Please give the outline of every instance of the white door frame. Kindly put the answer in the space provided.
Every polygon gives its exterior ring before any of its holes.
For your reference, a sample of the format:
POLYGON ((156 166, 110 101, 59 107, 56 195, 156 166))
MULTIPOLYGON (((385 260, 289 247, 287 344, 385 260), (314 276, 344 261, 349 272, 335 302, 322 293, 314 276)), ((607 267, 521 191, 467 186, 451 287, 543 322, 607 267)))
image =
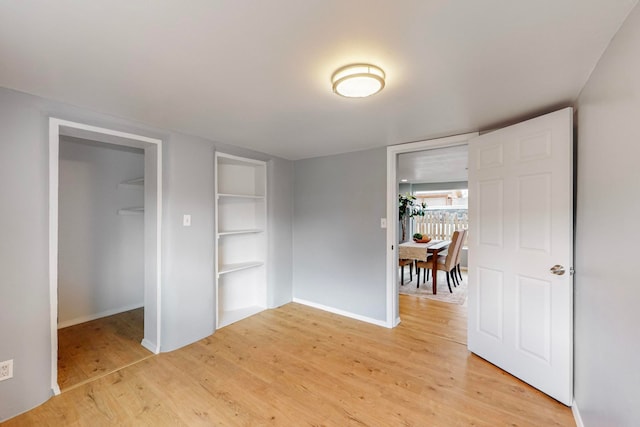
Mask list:
MULTIPOLYGON (((57 379, 58 339, 58 204, 59 178, 59 151, 60 135, 70 135, 112 144, 122 145, 145 149, 145 158, 148 150, 152 150, 156 161, 154 165, 156 176, 156 204, 155 208, 156 214, 155 241, 155 290, 154 295, 147 291, 145 282, 145 294, 144 301, 145 307, 154 307, 156 316, 150 320, 156 325, 149 329, 155 331, 155 337, 148 337, 145 333, 145 338, 141 344, 146 348, 157 354, 160 350, 161 324, 161 235, 162 213, 162 143, 160 139, 152 138, 50 117, 49 122, 49 269, 51 356, 51 387, 54 394, 59 394, 60 390, 57 379)), ((145 322, 145 331, 148 323, 145 322)))
POLYGON ((386 299, 387 303, 386 312, 386 327, 393 328, 400 323, 398 299, 397 274, 398 267, 397 256, 397 239, 398 207, 397 158, 398 154, 459 145, 468 144, 469 140, 477 136, 477 132, 429 140, 421 141, 391 146, 387 147, 387 232, 386 236, 387 252, 386 262, 387 292, 386 299))

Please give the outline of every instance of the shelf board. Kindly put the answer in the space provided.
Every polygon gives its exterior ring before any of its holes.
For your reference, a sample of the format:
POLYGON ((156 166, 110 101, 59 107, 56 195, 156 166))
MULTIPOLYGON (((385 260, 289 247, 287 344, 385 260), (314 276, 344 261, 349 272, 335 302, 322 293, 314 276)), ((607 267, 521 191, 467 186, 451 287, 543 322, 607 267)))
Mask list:
POLYGON ((139 215, 144 213, 144 207, 134 207, 130 208, 126 208, 120 209, 118 211, 118 215, 139 215))
POLYGON ((220 265, 218 273, 218 276, 229 273, 264 265, 264 262, 260 261, 251 261, 249 262, 226 264, 220 265))
POLYGON ((260 233, 264 231, 263 229, 242 229, 244 230, 223 231, 218 232, 218 236, 237 235, 241 234, 245 234, 260 233))
POLYGON ((218 198, 233 198, 254 199, 263 199, 266 197, 263 195, 252 195, 240 194, 222 193, 218 193, 218 198))
POLYGON ((216 152, 216 157, 219 164, 245 166, 258 167, 262 166, 263 167, 267 164, 264 161, 246 158, 228 154, 219 152, 216 152))
POLYGON ((142 189, 144 186, 144 177, 139 177, 141 178, 137 178, 124 181, 118 184, 119 189, 120 188, 127 188, 142 189))
POLYGON ((220 311, 218 321, 218 329, 258 313, 265 310, 265 307, 259 306, 250 306, 239 309, 220 311))

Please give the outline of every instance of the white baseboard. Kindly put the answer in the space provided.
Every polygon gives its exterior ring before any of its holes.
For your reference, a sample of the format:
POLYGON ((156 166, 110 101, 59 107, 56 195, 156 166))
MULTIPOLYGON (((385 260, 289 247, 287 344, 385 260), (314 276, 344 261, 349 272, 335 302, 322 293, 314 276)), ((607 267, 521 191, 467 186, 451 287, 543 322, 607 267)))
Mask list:
POLYGON ((368 323, 387 328, 388 326, 386 321, 371 318, 346 311, 332 307, 327 306, 302 299, 297 298, 293 298, 293 302, 301 304, 315 308, 332 313, 368 323))
POLYGON ((114 309, 107 310, 99 313, 83 316, 78 317, 73 319, 63 321, 58 323, 58 329, 60 329, 78 324, 79 324, 105 317, 143 307, 144 305, 143 303, 139 303, 131 305, 114 309))
POLYGON ((158 347, 155 343, 153 343, 145 338, 141 341, 141 345, 148 350, 155 354, 159 354, 160 353, 160 349, 158 347))
POLYGON ((576 402, 575 399, 574 399, 571 407, 575 422, 577 427, 584 427, 584 423, 583 422, 576 402))

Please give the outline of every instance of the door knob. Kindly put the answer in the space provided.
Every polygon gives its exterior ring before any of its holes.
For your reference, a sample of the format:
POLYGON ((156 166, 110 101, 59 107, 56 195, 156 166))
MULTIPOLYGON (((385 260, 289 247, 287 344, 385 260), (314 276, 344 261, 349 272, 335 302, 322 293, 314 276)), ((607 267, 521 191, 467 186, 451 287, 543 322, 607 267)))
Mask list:
POLYGON ((558 275, 562 275, 565 273, 565 269, 564 266, 557 264, 550 268, 550 272, 553 274, 558 275))

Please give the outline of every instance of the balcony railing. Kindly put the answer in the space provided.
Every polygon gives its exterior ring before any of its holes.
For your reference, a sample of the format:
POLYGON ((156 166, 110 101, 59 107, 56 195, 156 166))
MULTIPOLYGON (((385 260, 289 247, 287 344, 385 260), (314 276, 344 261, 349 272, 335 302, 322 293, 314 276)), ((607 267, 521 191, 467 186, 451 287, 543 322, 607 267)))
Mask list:
MULTIPOLYGON (((464 229, 468 229, 468 212, 465 210, 428 210, 424 216, 413 217, 413 233, 419 233, 430 237, 436 240, 451 240, 454 231, 464 229)), ((466 241, 463 245, 466 246, 466 241)))

